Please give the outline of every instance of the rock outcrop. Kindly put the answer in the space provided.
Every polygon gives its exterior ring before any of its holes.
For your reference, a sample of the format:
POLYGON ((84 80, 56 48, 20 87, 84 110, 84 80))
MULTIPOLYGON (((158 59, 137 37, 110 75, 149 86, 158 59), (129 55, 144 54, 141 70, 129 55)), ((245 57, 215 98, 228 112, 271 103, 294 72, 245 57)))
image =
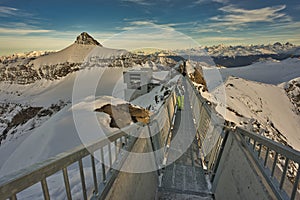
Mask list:
POLYGON ((208 91, 207 89, 207 85, 203 75, 203 73, 202 69, 198 68, 195 68, 195 70, 193 74, 190 74, 191 80, 196 83, 199 84, 203 85, 203 87, 202 91, 205 92, 203 91, 208 91))
POLYGON ((77 38, 75 42, 77 44, 90 45, 94 45, 103 46, 100 43, 87 33, 85 32, 84 32, 80 34, 77 38))
POLYGON ((108 104, 100 108, 95 109, 96 112, 103 112, 109 114, 112 120, 111 121, 110 126, 116 128, 121 128, 125 127, 129 125, 133 122, 133 123, 140 122, 145 123, 149 123, 150 117, 150 112, 147 110, 143 108, 135 107, 129 104, 124 104, 114 105, 108 104))

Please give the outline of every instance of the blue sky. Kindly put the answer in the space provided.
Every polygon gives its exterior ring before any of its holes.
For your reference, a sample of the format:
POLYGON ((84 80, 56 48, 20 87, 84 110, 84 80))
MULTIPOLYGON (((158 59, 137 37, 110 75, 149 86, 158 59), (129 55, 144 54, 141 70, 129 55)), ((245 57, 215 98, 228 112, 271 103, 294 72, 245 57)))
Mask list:
MULTIPOLYGON (((288 41, 300 45, 300 5, 299 0, 191 0, 162 0, 158 1, 136 0, 113 0, 107 1, 101 0, 53 0, 49 1, 33 0, 0 0, 0 54, 4 54, 21 51, 52 49, 60 49, 70 44, 80 32, 87 31, 101 42, 110 37, 123 31, 131 31, 136 28, 151 27, 159 27, 182 33, 190 37, 201 45, 228 44, 232 45, 241 44, 264 44, 288 41)), ((109 42, 104 43, 109 46, 109 42)))

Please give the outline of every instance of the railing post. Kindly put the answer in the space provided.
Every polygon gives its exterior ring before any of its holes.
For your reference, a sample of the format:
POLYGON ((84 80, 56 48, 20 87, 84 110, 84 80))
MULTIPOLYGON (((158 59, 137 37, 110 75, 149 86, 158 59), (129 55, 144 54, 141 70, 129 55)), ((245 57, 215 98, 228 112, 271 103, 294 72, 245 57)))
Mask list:
POLYGON ((286 174, 288 167, 289 162, 289 158, 286 157, 285 165, 283 171, 281 179, 279 188, 282 189, 284 182, 286 174))
POLYGON ((17 197, 15 193, 14 195, 13 195, 8 199, 13 200, 17 200, 17 197))
POLYGON ((48 187, 47 182, 45 177, 44 180, 43 178, 41 182, 44 198, 46 200, 50 200, 49 190, 48 187))
MULTIPOLYGON (((110 168, 112 168, 112 158, 111 147, 111 143, 109 143, 108 146, 109 160, 110 168)), ((125 139, 125 142, 127 146, 127 139, 125 139)))
POLYGON ((103 148, 102 146, 100 150, 101 156, 101 160, 102 166, 101 164, 102 168, 101 166, 102 170, 102 177, 103 183, 106 183, 106 174, 105 165, 104 161, 105 163, 104 157, 103 148))
POLYGON ((65 186, 67 196, 68 200, 71 200, 72 199, 70 185, 68 175, 67 168, 63 168, 63 174, 65 186))
POLYGON ((272 168, 271 177, 273 177, 275 169, 277 162, 278 156, 278 152, 276 152, 275 155, 273 164, 272 168))
POLYGON ((293 188, 291 196, 291 200, 294 200, 295 198, 298 187, 300 174, 300 167, 298 163, 298 168, 297 173, 293 187, 293 188))
POLYGON ((78 162, 79 164, 80 176, 82 185, 83 199, 86 200, 87 200, 87 195, 86 190, 85 179, 82 160, 81 158, 78 162))
POLYGON ((98 194, 98 185, 97 180, 96 169, 95 165, 94 152, 90 155, 91 157, 92 170, 93 176, 94 186, 94 190, 95 194, 98 194))
POLYGON ((214 182, 215 175, 218 169, 220 162, 221 159, 223 154, 224 148, 226 144, 228 138, 229 132, 228 130, 224 130, 223 128, 224 133, 224 137, 222 141, 218 156, 216 161, 215 164, 214 168, 212 173, 211 182, 214 182))

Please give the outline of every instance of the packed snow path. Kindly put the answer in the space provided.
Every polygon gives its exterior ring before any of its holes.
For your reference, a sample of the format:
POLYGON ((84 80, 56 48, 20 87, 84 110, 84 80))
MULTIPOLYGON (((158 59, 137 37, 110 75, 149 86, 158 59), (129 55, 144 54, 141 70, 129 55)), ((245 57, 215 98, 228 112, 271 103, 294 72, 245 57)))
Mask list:
MULTIPOLYGON (((184 133, 185 138, 180 138, 182 146, 177 146, 172 148, 172 142, 168 155, 168 160, 175 160, 171 158, 179 153, 183 153, 181 157, 173 163, 168 165, 165 169, 163 173, 161 186, 159 189, 159 199, 163 200, 172 199, 213 199, 213 195, 211 193, 206 180, 204 171, 200 164, 200 160, 197 154, 198 149, 196 139, 192 143, 186 151, 186 145, 189 139, 195 138, 196 130, 193 122, 192 111, 190 105, 189 95, 188 95, 186 90, 184 101, 184 109, 177 111, 174 126, 172 133, 172 139, 179 133, 184 133)), ((187 80, 183 79, 183 84, 186 89, 186 81, 187 80)))

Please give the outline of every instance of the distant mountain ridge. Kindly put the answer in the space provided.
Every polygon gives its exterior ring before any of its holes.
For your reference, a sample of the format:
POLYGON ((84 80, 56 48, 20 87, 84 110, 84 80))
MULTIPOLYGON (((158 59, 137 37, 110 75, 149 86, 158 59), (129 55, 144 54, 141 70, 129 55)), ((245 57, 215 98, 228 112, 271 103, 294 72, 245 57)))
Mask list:
POLYGON ((274 60, 283 60, 292 57, 300 57, 300 46, 289 43, 282 44, 278 42, 273 44, 267 45, 230 46, 220 45, 209 47, 203 47, 172 51, 164 51, 148 54, 144 54, 140 52, 129 52, 125 50, 117 49, 112 49, 104 47, 88 33, 84 32, 77 36, 73 44, 59 51, 53 52, 45 52, 35 51, 27 53, 23 53, 0 57, 0 81, 21 84, 31 84, 41 79, 54 80, 64 77, 73 72, 95 64, 99 64, 110 67, 131 67, 135 65, 141 65, 150 62, 171 66, 182 58, 199 59, 196 61, 209 62, 213 61, 216 65, 228 67, 236 67, 250 65, 256 62, 273 59, 274 60), (93 63, 93 60, 88 59, 95 56, 98 63, 93 63), (177 58, 176 54, 181 56, 177 58))
POLYGON ((263 45, 249 45, 227 46, 222 44, 209 47, 201 47, 182 50, 177 50, 182 55, 186 55, 183 57, 189 57, 200 60, 206 60, 205 56, 206 57, 211 57, 215 64, 226 67, 237 67, 250 65, 256 62, 263 60, 273 59, 278 60, 282 60, 295 57, 300 57, 300 46, 292 44, 288 42, 284 44, 277 42, 273 44, 263 45))

